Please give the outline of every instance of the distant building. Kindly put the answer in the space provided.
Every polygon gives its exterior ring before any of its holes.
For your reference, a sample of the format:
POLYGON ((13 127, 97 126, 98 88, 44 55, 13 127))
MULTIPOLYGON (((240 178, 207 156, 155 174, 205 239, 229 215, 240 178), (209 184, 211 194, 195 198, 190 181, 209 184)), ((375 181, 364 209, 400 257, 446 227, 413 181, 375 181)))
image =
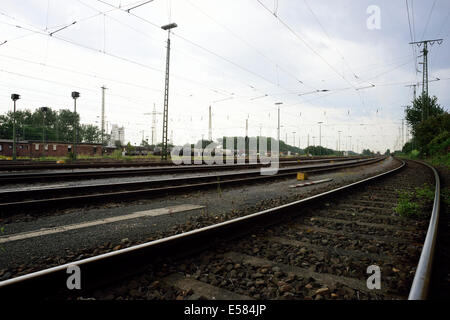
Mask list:
POLYGON ((120 142, 122 146, 125 145, 125 132, 124 127, 120 127, 116 124, 113 124, 112 126, 111 133, 111 137, 109 143, 110 146, 114 146, 116 141, 120 141, 120 142))
MULTIPOLYGON (((47 141, 43 144, 42 141, 22 140, 16 143, 16 153, 18 157, 28 157, 33 158, 54 156, 52 157, 61 157, 68 156, 73 149, 73 143, 47 141)), ((101 144, 87 143, 77 143, 77 154, 80 155, 101 156, 101 144)), ((8 157, 11 157, 13 153, 13 142, 9 139, 0 139, 0 155, 8 157)))

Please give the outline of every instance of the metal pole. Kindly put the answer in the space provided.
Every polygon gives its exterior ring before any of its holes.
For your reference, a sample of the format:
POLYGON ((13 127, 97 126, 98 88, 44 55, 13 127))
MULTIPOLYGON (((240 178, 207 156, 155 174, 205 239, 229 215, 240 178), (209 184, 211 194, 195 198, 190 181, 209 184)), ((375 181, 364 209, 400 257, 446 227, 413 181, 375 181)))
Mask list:
POLYGON ((42 113, 43 117, 42 132, 42 137, 43 149, 43 153, 45 153, 45 114, 43 110, 42 113))
POLYGON ((278 105, 278 127, 277 131, 278 129, 277 133, 278 132, 277 136, 278 142, 280 139, 280 108, 278 105))
POLYGON ((209 126, 208 137, 209 141, 212 141, 212 119, 211 106, 209 106, 209 126))
POLYGON ((168 32, 167 48, 166 59, 165 88, 164 95, 164 100, 163 123, 163 127, 162 148, 162 160, 167 160, 167 148, 168 120, 168 109, 169 87, 169 73, 170 51, 170 29, 168 32))
POLYGON ((77 144, 78 126, 77 118, 76 105, 76 99, 74 99, 74 132, 74 159, 76 159, 77 155, 77 144))
POLYGON ((16 100, 14 100, 14 105, 13 122, 13 160, 16 160, 16 100))
POLYGON ((169 77, 170 55, 170 35, 171 29, 177 27, 177 24, 173 23, 160 27, 164 30, 168 31, 167 47, 166 58, 166 68, 165 79, 164 100, 163 123, 162 149, 161 158, 163 160, 167 160, 168 154, 168 148, 167 144, 168 136, 168 110, 169 88, 169 77))
POLYGON ((281 102, 277 102, 274 104, 278 106, 278 118, 277 135, 277 140, 280 141, 280 105, 283 103, 281 102))
POLYGON ((338 131, 338 152, 340 152, 340 135, 341 131, 338 131))
POLYGON ((102 153, 102 157, 104 153, 104 140, 105 122, 105 88, 106 90, 105 86, 103 86, 101 87, 102 91, 102 103, 101 122, 101 139, 102 147, 101 146, 102 153))
POLYGON ((319 126, 319 153, 321 156, 321 124, 324 122, 318 122, 319 126))

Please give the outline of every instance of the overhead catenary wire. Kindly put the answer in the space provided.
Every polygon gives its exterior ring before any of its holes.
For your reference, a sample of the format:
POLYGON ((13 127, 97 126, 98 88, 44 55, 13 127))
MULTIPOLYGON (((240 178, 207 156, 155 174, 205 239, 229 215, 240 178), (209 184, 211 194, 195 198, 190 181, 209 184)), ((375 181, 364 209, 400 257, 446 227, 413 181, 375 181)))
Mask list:
POLYGON ((436 4, 437 0, 434 0, 428 16, 427 21, 425 25, 424 30, 422 34, 421 39, 425 39, 424 37, 426 33, 431 17, 436 4))

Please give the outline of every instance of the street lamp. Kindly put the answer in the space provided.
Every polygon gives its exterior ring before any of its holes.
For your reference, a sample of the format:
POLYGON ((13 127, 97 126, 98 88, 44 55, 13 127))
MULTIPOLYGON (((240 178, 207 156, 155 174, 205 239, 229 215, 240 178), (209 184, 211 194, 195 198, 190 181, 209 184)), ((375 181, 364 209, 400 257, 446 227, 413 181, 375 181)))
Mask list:
POLYGON ((166 62, 165 84, 164 97, 163 127, 162 146, 162 151, 161 156, 162 160, 167 160, 167 150, 168 120, 168 109, 169 87, 169 73, 170 51, 170 35, 171 29, 177 27, 177 23, 172 23, 162 26, 161 28, 168 31, 167 47, 166 62))
POLYGON ((74 145, 73 154, 73 158, 76 159, 77 155, 77 139, 78 131, 76 107, 76 99, 80 97, 80 93, 75 91, 71 93, 72 98, 74 99, 74 115, 75 113, 74 122, 74 145))
POLYGON ((13 160, 16 160, 16 101, 21 98, 19 94, 11 94, 11 99, 12 99, 14 103, 13 120, 13 160))
POLYGON ((49 108, 47 107, 41 107, 40 109, 42 113, 43 118, 42 133, 42 142, 44 150, 45 152, 45 116, 49 108))

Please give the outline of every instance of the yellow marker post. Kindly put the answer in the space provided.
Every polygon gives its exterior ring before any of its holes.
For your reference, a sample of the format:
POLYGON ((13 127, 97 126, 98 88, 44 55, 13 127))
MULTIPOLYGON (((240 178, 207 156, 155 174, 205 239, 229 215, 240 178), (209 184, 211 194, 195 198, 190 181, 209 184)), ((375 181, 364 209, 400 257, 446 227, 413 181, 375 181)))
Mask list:
POLYGON ((302 172, 298 172, 297 175, 297 180, 301 181, 309 179, 308 178, 307 173, 302 172))

